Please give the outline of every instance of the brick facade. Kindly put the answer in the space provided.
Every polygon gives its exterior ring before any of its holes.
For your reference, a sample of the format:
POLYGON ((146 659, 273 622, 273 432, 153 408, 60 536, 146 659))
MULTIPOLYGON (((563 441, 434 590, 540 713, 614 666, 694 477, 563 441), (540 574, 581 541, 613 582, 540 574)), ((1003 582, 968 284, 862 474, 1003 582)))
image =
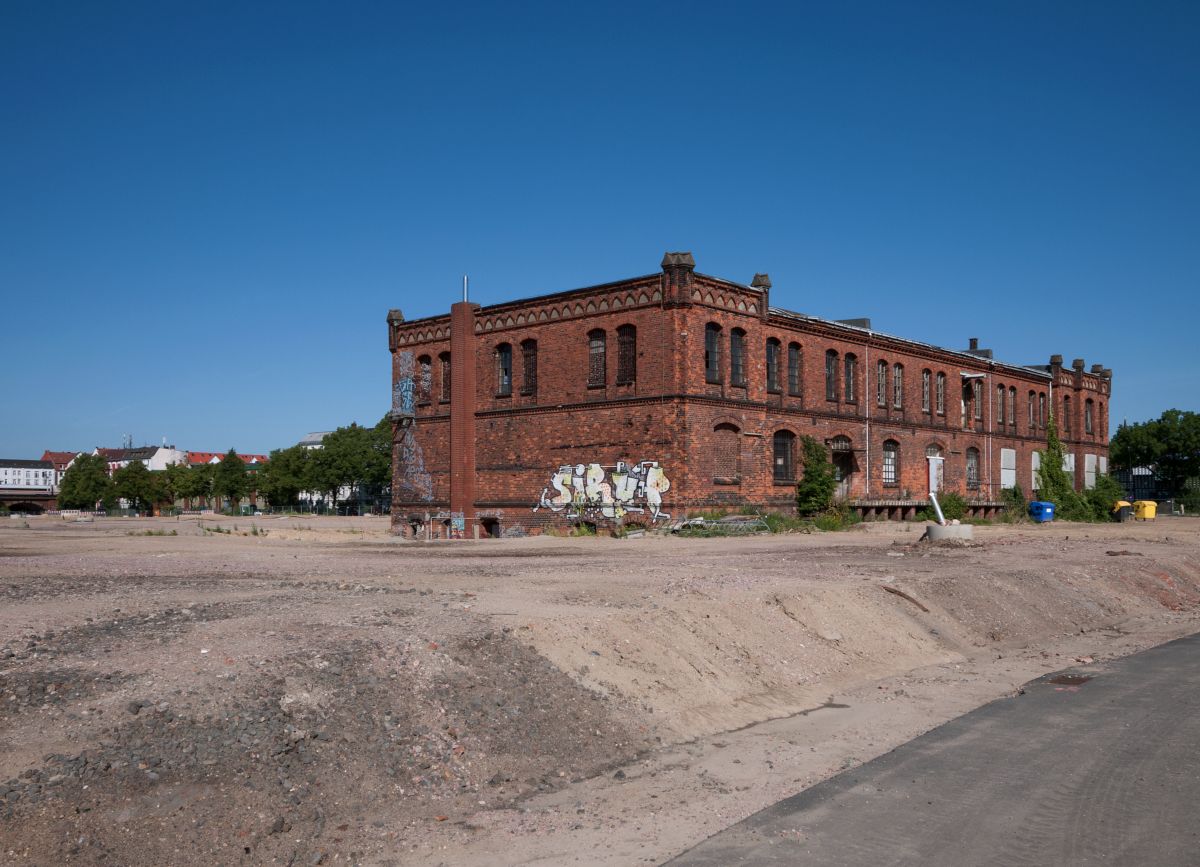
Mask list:
POLYGON ((793 507, 799 436, 810 435, 825 443, 844 472, 841 494, 869 515, 907 516, 928 500, 931 453, 942 457, 941 489, 959 491, 984 511, 997 506, 1002 486, 1015 481, 1028 493, 1033 487, 1035 451, 1045 446, 1045 424, 1053 411, 1080 489, 1106 468, 1111 370, 1053 356, 1047 365, 1021 366, 997 362, 986 349, 949 350, 874 332, 867 321, 834 322, 771 307, 766 274, 745 285, 696 273, 691 254, 670 253, 658 274, 481 308, 464 300, 448 315, 408 322, 395 310, 388 317, 394 388, 412 396, 411 421, 396 423, 392 522, 399 532, 446 532, 450 513, 462 513, 467 535, 588 522, 661 523, 704 508, 750 506, 785 510, 793 507))

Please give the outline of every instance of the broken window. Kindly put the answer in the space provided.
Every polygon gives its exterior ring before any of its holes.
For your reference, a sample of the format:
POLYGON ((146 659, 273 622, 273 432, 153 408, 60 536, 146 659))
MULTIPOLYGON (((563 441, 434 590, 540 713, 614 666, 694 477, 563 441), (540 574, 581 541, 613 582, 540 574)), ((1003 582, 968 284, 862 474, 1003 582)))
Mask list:
POLYGON ((876 393, 876 402, 878 407, 886 407, 887 397, 887 377, 888 365, 886 361, 881 360, 877 362, 876 393))
POLYGON ((451 356, 449 352, 444 352, 439 355, 439 359, 441 368, 441 395, 440 400, 447 403, 451 397, 451 356))
POLYGON ((929 413, 931 409, 931 384, 932 374, 930 370, 926 369, 922 371, 922 412, 929 413))
POLYGON ((938 372, 936 379, 936 411, 938 415, 945 415, 945 395, 946 375, 942 372, 938 372))
POLYGON ((507 343, 501 343, 496 349, 497 386, 496 393, 500 396, 512 395, 512 346, 507 343))
POLYGON ((971 447, 966 450, 966 481, 968 490, 978 490, 980 487, 980 465, 979 467, 980 454, 977 448, 971 447))

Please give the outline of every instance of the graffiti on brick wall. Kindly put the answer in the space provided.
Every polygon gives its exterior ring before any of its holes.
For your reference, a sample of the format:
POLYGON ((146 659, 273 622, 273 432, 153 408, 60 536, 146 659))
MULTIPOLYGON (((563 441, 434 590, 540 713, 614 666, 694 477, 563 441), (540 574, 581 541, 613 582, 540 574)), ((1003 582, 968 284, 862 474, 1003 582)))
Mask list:
POLYGON ((396 434, 396 444, 398 464, 395 499, 429 501, 433 499, 432 476, 426 469, 422 448, 417 440, 416 425, 411 422, 415 419, 416 381, 414 359, 412 352, 399 352, 397 359, 397 377, 393 387, 392 417, 400 422, 396 434))
POLYGON ((597 463, 560 466, 552 475, 549 486, 544 488, 534 512, 543 507, 555 512, 569 511, 571 515, 589 519, 619 519, 628 514, 648 514, 650 520, 669 519, 670 515, 662 511, 662 495, 671 488, 669 480, 657 461, 644 461, 631 465, 621 461, 612 466, 604 466, 597 463))

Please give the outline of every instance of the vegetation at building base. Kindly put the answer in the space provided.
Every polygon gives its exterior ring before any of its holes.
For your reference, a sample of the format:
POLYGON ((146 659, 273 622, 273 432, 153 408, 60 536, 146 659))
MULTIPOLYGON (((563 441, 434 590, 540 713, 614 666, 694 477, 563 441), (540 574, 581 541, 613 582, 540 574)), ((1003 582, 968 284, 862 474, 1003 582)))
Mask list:
POLYGON ((836 468, 830 459, 826 447, 812 436, 802 435, 800 439, 801 460, 803 465, 803 474, 797 486, 796 497, 798 513, 804 517, 813 517, 830 512, 837 486, 837 473, 836 468))
POLYGON ((1039 484, 1037 494, 1040 501, 1055 503, 1055 518, 1060 520, 1086 522, 1098 522, 1114 520, 1113 505, 1125 495, 1120 486, 1106 474, 1096 473, 1095 486, 1081 493, 1075 491, 1073 478, 1064 468, 1064 455, 1055 420, 1052 415, 1047 424, 1047 448, 1039 452, 1040 462, 1037 473, 1039 484))
POLYGON ((1169 408, 1157 419, 1131 424, 1121 424, 1110 443, 1110 463, 1115 469, 1130 470, 1137 468, 1149 468, 1161 479, 1170 496, 1182 502, 1190 513, 1200 512, 1200 413, 1169 408))

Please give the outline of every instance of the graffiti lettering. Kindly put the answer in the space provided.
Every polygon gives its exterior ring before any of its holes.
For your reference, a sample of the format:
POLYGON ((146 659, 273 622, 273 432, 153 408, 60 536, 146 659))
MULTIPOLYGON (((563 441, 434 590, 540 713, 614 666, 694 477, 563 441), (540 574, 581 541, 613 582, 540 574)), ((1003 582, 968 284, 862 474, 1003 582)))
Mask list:
POLYGON ((581 518, 600 519, 621 519, 628 513, 648 514, 651 521, 671 518, 662 509, 662 495, 670 489, 670 482, 657 461, 644 461, 631 465, 622 461, 613 466, 604 466, 597 463, 560 466, 552 475, 549 486, 544 488, 534 512, 543 507, 555 512, 567 510, 581 518))

